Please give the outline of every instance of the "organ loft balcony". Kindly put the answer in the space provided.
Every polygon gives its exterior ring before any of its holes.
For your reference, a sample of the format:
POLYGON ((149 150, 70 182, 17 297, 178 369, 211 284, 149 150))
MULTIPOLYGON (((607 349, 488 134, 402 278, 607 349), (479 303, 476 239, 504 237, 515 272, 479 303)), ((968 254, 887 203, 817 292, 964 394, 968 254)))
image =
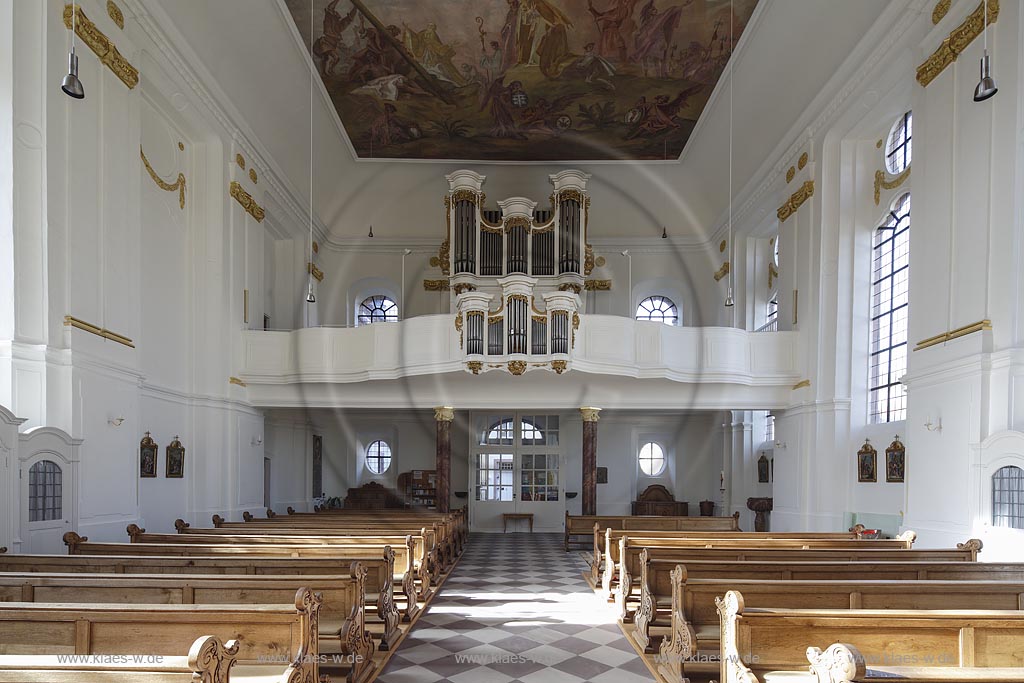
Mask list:
POLYGON ((613 315, 585 313, 580 296, 595 265, 602 265, 587 240, 591 205, 587 174, 569 169, 549 176, 552 192, 543 210, 532 198, 512 197, 497 201, 498 210, 485 210, 484 175, 464 169, 445 176, 449 188, 444 198, 446 234, 438 255, 430 263, 445 275, 449 313, 416 316, 391 322, 350 327, 311 327, 290 331, 245 331, 236 371, 255 405, 389 406, 400 391, 404 401, 432 406, 443 396, 463 404, 513 406, 520 394, 524 407, 536 404, 538 389, 552 388, 547 400, 576 405, 582 392, 601 395, 605 406, 639 407, 645 402, 691 408, 783 407, 800 376, 797 332, 756 333, 729 327, 683 327, 613 315))

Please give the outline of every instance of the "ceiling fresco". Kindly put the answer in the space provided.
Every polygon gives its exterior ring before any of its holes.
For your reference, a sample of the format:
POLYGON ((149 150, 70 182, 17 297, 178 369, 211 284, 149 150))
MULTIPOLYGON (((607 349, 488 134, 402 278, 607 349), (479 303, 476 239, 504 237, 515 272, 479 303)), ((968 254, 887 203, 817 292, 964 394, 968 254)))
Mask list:
POLYGON ((312 57, 359 158, 504 161, 660 160, 678 158, 756 5, 756 0, 319 0, 312 0, 313 41, 309 41, 311 0, 285 0, 312 57), (730 5, 734 38, 730 42, 730 5))

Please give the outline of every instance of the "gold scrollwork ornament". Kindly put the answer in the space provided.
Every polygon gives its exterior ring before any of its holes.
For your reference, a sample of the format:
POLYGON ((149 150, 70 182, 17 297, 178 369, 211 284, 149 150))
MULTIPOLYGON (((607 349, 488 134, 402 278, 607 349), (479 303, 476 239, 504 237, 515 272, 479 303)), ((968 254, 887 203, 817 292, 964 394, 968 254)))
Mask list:
POLYGON ((185 208, 185 202, 186 180, 184 175, 179 172, 176 181, 172 184, 165 181, 158 175, 151 165, 146 156, 140 144, 140 156, 146 170, 152 179, 161 190, 168 191, 177 191, 179 194, 179 205, 182 210, 185 208))

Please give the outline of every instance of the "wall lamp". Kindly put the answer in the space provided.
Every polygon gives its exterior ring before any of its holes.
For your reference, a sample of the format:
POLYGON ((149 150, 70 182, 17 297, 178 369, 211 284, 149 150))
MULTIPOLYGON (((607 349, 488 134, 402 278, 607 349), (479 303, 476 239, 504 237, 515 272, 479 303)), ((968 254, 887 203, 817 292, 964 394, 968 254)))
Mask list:
POLYGON ((108 424, 114 427, 120 427, 124 423, 125 419, 123 416, 120 416, 115 418, 111 418, 107 420, 108 424))

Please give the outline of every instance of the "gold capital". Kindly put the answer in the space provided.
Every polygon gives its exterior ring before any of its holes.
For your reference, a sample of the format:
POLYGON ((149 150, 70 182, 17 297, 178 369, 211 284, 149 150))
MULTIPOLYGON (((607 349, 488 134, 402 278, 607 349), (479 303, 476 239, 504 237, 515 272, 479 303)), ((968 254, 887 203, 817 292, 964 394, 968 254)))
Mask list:
POLYGON ((450 422, 454 420, 454 408, 449 406, 434 407, 434 412, 435 420, 439 422, 450 422))
POLYGON ((584 422, 595 422, 599 421, 599 414, 602 409, 595 407, 581 407, 580 410, 581 415, 584 422))

